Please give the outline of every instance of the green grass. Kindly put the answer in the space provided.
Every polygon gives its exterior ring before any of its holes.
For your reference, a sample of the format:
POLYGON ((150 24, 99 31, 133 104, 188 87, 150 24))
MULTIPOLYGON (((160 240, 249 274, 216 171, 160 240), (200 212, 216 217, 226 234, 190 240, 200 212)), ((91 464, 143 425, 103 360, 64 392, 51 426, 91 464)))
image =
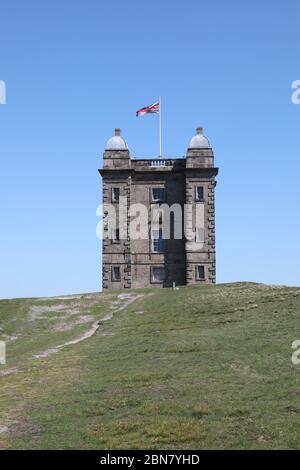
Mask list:
POLYGON ((0 366, 0 374, 8 369, 14 373, 0 376, 0 426, 7 426, 9 431, 0 434, 0 448, 5 449, 237 449, 295 449, 300 447, 300 370, 291 364, 292 342, 299 337, 300 288, 264 286, 252 283, 237 283, 213 286, 185 287, 175 292, 170 289, 138 290, 131 294, 143 295, 125 309, 115 313, 113 319, 103 322, 96 334, 87 340, 67 347, 47 357, 35 360, 32 356, 78 336, 88 330, 95 319, 101 319, 110 311, 114 301, 125 302, 115 293, 81 297, 75 301, 71 299, 35 299, 0 301, 0 339, 5 339, 4 335, 18 337, 7 343, 7 366, 0 366), (32 320, 32 307, 51 306, 52 310, 32 320), (90 322, 81 324, 75 322, 85 315, 90 315, 90 322), (71 329, 60 329, 62 314, 66 317, 62 322, 71 329), (69 310, 66 316, 62 305, 69 310))

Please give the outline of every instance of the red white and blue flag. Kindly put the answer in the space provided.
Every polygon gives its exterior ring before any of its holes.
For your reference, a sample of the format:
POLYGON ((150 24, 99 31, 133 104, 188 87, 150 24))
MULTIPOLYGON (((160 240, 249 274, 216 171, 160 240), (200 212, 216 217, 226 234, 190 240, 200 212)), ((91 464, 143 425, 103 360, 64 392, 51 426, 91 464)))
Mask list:
POLYGON ((136 117, 141 116, 148 113, 156 113, 156 114, 160 112, 160 103, 159 101, 147 106, 142 108, 137 111, 136 112, 136 117))

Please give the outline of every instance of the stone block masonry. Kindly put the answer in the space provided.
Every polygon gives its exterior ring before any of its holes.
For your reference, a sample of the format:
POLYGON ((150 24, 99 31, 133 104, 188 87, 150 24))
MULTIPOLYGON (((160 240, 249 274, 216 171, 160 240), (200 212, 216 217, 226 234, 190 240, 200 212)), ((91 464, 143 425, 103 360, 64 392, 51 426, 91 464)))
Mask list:
POLYGON ((187 285, 201 283, 216 283, 215 218, 215 189, 218 170, 214 165, 214 154, 208 140, 203 134, 202 128, 198 128, 196 135, 191 139, 185 158, 162 158, 132 159, 126 142, 121 135, 120 129, 116 129, 115 134, 107 143, 103 158, 103 168, 99 170, 103 180, 104 231, 103 245, 103 289, 126 289, 144 287, 170 287, 175 285, 187 285), (182 238, 174 237, 174 218, 170 217, 170 238, 161 241, 160 229, 163 219, 158 221, 158 230, 154 233, 151 226, 151 212, 154 207, 162 207, 161 203, 170 206, 179 205, 183 215, 187 206, 191 209, 191 216, 188 221, 182 219, 182 238), (141 204, 146 208, 149 215, 142 228, 148 236, 137 239, 131 237, 130 225, 132 221, 130 210, 135 204, 141 204), (108 212, 108 206, 117 208, 117 214, 121 198, 126 201, 123 212, 117 216, 116 229, 113 234, 105 233, 105 217, 108 212), (203 215, 203 226, 200 230, 196 224, 196 213, 200 208, 203 215), (194 237, 193 241, 184 235, 187 225, 194 237))

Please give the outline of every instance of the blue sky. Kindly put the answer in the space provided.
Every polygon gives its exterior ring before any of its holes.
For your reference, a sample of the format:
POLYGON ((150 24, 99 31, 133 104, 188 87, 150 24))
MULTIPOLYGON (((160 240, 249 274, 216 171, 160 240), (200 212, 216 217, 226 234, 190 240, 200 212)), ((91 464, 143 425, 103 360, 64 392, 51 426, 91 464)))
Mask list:
POLYGON ((154 101, 161 95, 163 102, 163 155, 168 156, 183 156, 196 127, 202 125, 213 146, 220 171, 217 189, 217 236, 218 282, 245 281, 300 285, 299 252, 300 227, 299 216, 299 181, 300 107, 291 103, 291 82, 299 78, 300 10, 298 1, 257 1, 219 0, 153 1, 43 0, 0 0, 0 77, 7 85, 7 105, 0 105, 0 154, 1 162, 0 185, 1 221, 0 244, 0 297, 39 296, 95 291, 99 290, 101 274, 101 245, 96 236, 96 208, 101 199, 101 184, 97 169, 101 167, 103 148, 115 127, 121 127, 133 155, 139 157, 158 156, 157 116, 151 115, 136 119, 135 110, 154 101))

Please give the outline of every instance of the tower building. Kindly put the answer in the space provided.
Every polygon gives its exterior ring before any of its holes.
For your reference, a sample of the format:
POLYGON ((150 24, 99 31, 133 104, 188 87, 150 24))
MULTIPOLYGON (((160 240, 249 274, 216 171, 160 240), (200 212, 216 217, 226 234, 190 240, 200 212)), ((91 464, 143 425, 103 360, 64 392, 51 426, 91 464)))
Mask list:
POLYGON ((219 169, 214 166, 214 155, 208 139, 203 134, 203 128, 197 128, 196 134, 190 141, 185 158, 131 158, 128 146, 119 129, 115 129, 115 135, 108 140, 103 157, 103 168, 99 170, 103 181, 103 289, 115 289, 147 287, 169 287, 173 285, 185 285, 216 282, 215 223, 215 179, 219 169), (115 212, 112 224, 111 212, 115 212))

